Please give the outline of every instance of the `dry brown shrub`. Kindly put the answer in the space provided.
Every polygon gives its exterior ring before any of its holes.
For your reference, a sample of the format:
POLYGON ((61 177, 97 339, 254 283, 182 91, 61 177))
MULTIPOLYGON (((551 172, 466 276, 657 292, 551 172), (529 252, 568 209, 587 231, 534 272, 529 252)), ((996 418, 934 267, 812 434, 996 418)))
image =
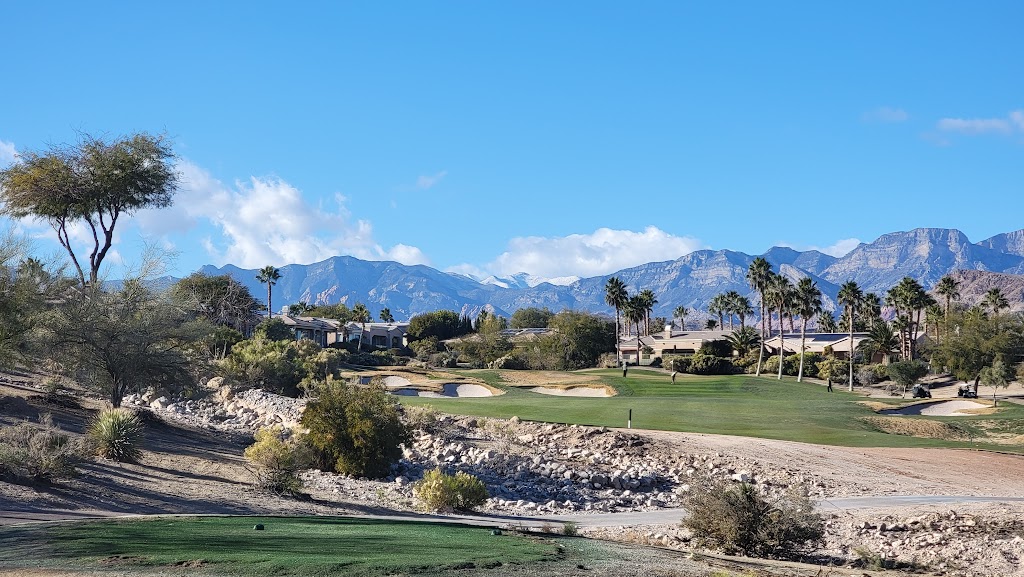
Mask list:
POLYGON ((876 417, 863 417, 862 420, 877 430, 883 433, 926 438, 949 440, 968 440, 973 437, 968 431, 954 424, 923 419, 889 416, 878 416, 876 417))

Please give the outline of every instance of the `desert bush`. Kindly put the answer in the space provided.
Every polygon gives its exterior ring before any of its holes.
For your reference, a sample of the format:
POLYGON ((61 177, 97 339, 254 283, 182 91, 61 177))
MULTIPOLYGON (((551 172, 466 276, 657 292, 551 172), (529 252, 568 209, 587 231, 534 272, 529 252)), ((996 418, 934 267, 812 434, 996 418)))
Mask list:
POLYGON ((300 471, 308 467, 311 460, 310 448, 301 437, 287 434, 280 426, 259 429, 255 435, 255 442, 244 450, 244 455, 251 465, 250 471, 253 475, 255 484, 257 488, 281 495, 285 494, 298 495, 301 491, 303 484, 299 476, 300 471))
POLYGON ((862 385, 871 385, 877 383, 878 381, 877 375, 872 365, 865 365, 858 368, 855 373, 856 382, 862 385))
POLYGON ((697 353, 690 358, 690 365, 687 372, 694 374, 705 375, 731 374, 736 371, 730 359, 721 357, 697 353))
POLYGON ((409 343, 409 347, 415 354, 417 359, 424 361, 428 360, 431 355, 440 352, 439 342, 436 336, 429 336, 429 337, 409 343))
POLYGON ((430 355, 428 363, 431 366, 443 368, 453 368, 457 367, 457 358, 454 354, 446 352, 430 355))
POLYGON ((135 412, 127 409, 118 408, 101 411, 89 424, 86 433, 91 448, 98 456, 121 462, 136 462, 141 456, 141 444, 143 439, 144 427, 142 420, 135 412))
POLYGON ((792 489, 781 497, 768 498, 760 494, 755 486, 747 483, 733 484, 722 480, 693 490, 687 498, 686 507, 690 514, 682 523, 695 534, 699 543, 720 548, 728 553, 739 553, 751 556, 770 556, 787 557, 801 552, 820 541, 824 533, 823 517, 814 512, 814 506, 803 489, 792 489))
POLYGON ((875 374, 875 378, 876 382, 881 382, 889 380, 890 378, 888 370, 888 365, 882 364, 877 364, 871 366, 875 374))
POLYGON ((579 535, 579 527, 577 523, 572 521, 567 521, 563 523, 562 534, 566 536, 575 536, 579 535))
POLYGON ((681 372, 689 372, 691 365, 691 357, 687 356, 665 355, 663 359, 663 366, 669 370, 681 372))
POLYGON ((421 480, 414 485, 414 493, 427 509, 446 512, 455 511, 470 511, 483 504, 489 497, 484 483, 472 475, 464 472, 458 472, 454 475, 450 475, 437 468, 426 472, 421 480))
POLYGON ((530 368, 528 362, 516 353, 512 353, 501 357, 488 364, 490 368, 495 369, 520 370, 525 370, 530 368))
POLYGON ((50 414, 44 414, 37 425, 25 421, 17 425, 0 428, 0 477, 10 482, 23 483, 49 482, 57 479, 70 477, 75 474, 75 464, 81 459, 84 452, 80 442, 71 438, 53 423, 50 414))
POLYGON ((438 420, 438 413, 432 406, 428 405, 422 406, 403 406, 405 420, 412 429, 426 432, 430 432, 436 424, 438 420))
POLYGON ((620 364, 615 353, 602 353, 598 358, 597 365, 595 365, 599 368, 618 368, 620 364))
POLYGON ((387 474, 391 465, 402 456, 400 445, 411 440, 408 427, 401 421, 398 402, 380 386, 362 387, 331 381, 325 385, 317 398, 309 402, 301 418, 302 425, 307 428, 309 442, 320 455, 322 460, 337 472, 358 476, 381 477, 387 474))

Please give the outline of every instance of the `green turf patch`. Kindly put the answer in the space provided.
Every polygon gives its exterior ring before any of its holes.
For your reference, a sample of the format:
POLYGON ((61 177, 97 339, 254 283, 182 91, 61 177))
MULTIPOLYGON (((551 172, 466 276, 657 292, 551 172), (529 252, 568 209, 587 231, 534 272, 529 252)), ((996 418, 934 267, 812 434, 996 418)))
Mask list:
MULTIPOLYGON (((622 378, 620 369, 587 372, 619 391, 617 396, 608 398, 556 397, 531 392, 522 388, 502 386, 499 373, 491 371, 472 371, 473 376, 506 390, 506 394, 487 398, 434 399, 403 397, 401 402, 418 405, 431 404, 440 411, 477 416, 506 418, 514 416, 529 420, 597 426, 625 427, 631 409, 633 428, 735 435, 833 445, 873 447, 974 447, 1022 450, 1018 447, 987 443, 981 435, 974 442, 891 434, 864 420, 878 415, 862 403, 862 396, 845 392, 838 386, 832 394, 819 384, 744 375, 712 376, 678 375, 675 386, 667 373, 631 368, 628 378, 622 378)), ((975 420, 1017 423, 1024 415, 1024 407, 1005 403, 996 415, 957 418, 968 429, 975 420)), ((933 419, 940 422, 947 418, 911 417, 915 419, 933 419)))
POLYGON ((325 517, 164 517, 148 519, 111 520, 0 528, 0 560, 4 565, 31 560, 32 565, 92 568, 137 568, 146 572, 163 568, 185 568, 191 571, 245 576, 282 575, 314 576, 339 574, 352 575, 382 575, 416 573, 439 573, 458 568, 483 568, 537 562, 558 557, 558 548, 553 542, 506 534, 495 537, 488 528, 457 525, 325 517), (253 529, 259 523, 264 530, 253 529))

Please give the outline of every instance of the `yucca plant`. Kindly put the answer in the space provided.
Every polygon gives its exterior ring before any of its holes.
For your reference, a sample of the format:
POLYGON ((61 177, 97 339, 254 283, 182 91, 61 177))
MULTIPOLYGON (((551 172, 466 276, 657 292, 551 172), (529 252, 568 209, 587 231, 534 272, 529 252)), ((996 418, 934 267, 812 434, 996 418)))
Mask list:
POLYGON ((135 412, 121 408, 102 410, 89 426, 87 434, 98 456, 122 462, 133 462, 138 460, 141 455, 141 444, 143 437, 144 426, 141 419, 135 412))

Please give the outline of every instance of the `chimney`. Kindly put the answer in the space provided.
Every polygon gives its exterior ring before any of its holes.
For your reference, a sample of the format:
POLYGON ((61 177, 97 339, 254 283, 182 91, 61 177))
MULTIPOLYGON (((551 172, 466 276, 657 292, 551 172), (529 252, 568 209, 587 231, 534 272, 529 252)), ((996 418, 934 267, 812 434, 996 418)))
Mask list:
POLYGON ((669 323, 667 323, 664 328, 664 338, 668 339, 672 337, 672 325, 669 323))

